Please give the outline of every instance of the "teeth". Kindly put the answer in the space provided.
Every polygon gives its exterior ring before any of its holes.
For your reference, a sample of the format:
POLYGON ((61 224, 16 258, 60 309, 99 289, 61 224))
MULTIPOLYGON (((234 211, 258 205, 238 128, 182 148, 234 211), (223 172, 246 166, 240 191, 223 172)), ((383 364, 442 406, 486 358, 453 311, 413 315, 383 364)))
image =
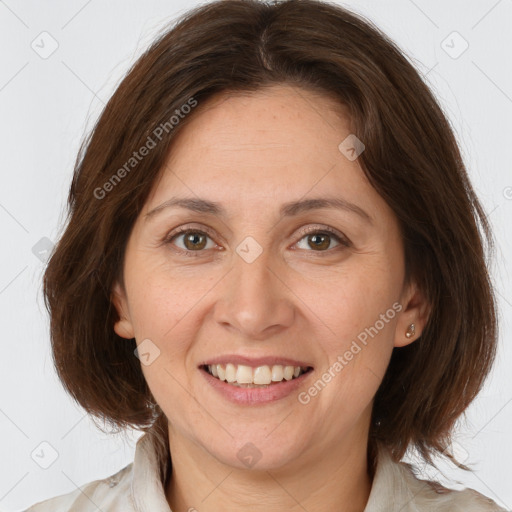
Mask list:
POLYGON ((274 365, 272 368, 272 381, 277 382, 279 382, 283 380, 284 376, 283 366, 279 365, 274 365))
POLYGON ((218 364, 214 365, 208 365, 208 372, 212 375, 220 380, 225 381, 234 385, 243 385, 243 387, 251 387, 259 385, 265 386, 285 380, 288 381, 298 377, 307 370, 306 368, 290 366, 276 365, 271 366, 265 365, 254 368, 244 365, 236 365, 229 363, 225 365, 218 364))
POLYGON ((240 383, 241 384, 249 384, 253 383, 253 372, 251 367, 242 365, 239 365, 236 372, 236 382, 240 383))
POLYGON ((226 381, 231 383, 236 381, 236 369, 235 365, 229 363, 229 364, 226 365, 226 369, 225 374, 226 381))
POLYGON ((284 378, 287 380, 291 380, 293 377, 294 371, 294 367, 290 366, 286 366, 285 368, 284 366, 284 378))
POLYGON ((263 385, 267 385, 271 383, 271 379, 272 375, 269 366, 260 366, 255 369, 254 374, 254 378, 253 383, 256 384, 263 385))

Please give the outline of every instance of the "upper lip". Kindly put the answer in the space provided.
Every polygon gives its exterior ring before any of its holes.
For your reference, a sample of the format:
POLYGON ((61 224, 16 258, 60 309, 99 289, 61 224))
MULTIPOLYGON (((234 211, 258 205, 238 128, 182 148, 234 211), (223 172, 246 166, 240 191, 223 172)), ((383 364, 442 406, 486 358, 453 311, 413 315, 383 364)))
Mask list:
POLYGON ((229 363, 237 365, 244 365, 255 368, 258 367, 268 365, 268 366, 277 365, 312 368, 312 366, 306 362, 284 357, 278 356, 250 357, 233 354, 231 355, 224 355, 215 357, 207 360, 200 364, 199 366, 205 366, 219 364, 225 365, 229 363))

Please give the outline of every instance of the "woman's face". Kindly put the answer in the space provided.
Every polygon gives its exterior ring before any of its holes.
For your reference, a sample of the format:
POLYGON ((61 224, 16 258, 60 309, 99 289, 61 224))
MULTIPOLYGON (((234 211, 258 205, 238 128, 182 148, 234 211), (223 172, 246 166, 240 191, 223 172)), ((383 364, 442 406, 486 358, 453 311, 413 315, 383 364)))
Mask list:
POLYGON ((410 322, 416 324, 416 338, 422 329, 421 297, 413 285, 404 285, 404 255, 400 231, 394 214, 365 178, 355 153, 339 145, 351 134, 347 119, 330 99, 299 89, 279 85, 258 93, 222 95, 199 107, 177 139, 162 175, 134 226, 126 250, 124 272, 125 288, 115 285, 114 300, 121 317, 114 329, 124 338, 136 338, 143 371, 151 391, 168 418, 171 438, 180 438, 223 463, 235 467, 282 468, 292 464, 310 464, 334 450, 366 443, 373 398, 386 371, 393 347, 412 342, 404 335, 410 322), (309 369, 288 381, 296 367, 309 369), (255 378, 259 385, 247 387, 255 378))

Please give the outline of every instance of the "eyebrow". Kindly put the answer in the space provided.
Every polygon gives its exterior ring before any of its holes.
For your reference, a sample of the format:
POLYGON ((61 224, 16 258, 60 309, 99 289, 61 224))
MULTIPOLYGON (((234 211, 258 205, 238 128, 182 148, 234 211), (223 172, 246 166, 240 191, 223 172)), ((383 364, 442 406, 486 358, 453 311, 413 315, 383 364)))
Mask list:
MULTIPOLYGON (((279 212, 281 218, 295 216, 308 211, 319 209, 336 209, 351 212, 356 214, 372 225, 372 217, 364 210, 360 207, 341 198, 329 198, 314 198, 289 202, 282 205, 279 212)), ((145 219, 149 220, 162 211, 169 208, 177 207, 189 210, 194 212, 208 214, 224 218, 228 216, 224 207, 219 203, 199 198, 171 198, 153 209, 145 215, 145 219)))

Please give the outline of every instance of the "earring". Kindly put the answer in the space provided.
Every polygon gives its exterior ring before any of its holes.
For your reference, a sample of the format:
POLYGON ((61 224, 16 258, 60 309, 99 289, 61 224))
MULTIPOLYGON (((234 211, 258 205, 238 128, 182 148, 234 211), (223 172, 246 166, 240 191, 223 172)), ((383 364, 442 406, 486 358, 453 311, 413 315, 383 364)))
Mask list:
POLYGON ((410 324, 405 334, 406 337, 410 339, 411 338, 415 335, 415 324, 413 323, 411 324, 410 324))

